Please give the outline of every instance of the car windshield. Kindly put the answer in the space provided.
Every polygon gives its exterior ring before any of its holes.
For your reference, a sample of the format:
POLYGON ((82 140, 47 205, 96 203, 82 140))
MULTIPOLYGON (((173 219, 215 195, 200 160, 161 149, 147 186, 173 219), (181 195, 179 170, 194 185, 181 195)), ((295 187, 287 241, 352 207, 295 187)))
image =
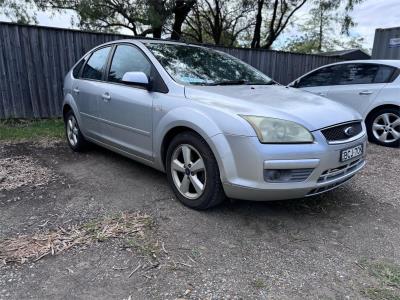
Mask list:
POLYGON ((229 85, 252 84, 263 85, 274 84, 274 81, 256 69, 229 55, 214 50, 196 46, 161 43, 147 43, 146 46, 153 54, 174 80, 180 83, 195 85, 229 85))

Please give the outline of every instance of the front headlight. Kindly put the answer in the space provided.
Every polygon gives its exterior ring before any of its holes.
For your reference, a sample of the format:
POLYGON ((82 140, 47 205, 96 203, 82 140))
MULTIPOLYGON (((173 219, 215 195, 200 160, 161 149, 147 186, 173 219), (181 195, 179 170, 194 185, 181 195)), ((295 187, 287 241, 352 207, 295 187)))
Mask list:
POLYGON ((256 132, 259 139, 261 143, 312 143, 314 140, 313 135, 305 128, 301 125, 291 121, 284 120, 266 117, 255 116, 247 115, 242 115, 240 116, 249 122, 256 132))

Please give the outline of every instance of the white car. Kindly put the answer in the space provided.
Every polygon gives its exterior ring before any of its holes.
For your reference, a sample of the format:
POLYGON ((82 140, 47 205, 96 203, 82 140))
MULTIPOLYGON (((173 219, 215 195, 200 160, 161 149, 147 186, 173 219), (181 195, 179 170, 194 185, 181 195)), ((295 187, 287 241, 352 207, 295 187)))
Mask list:
POLYGON ((366 123, 369 140, 377 144, 392 147, 400 147, 400 60, 356 60, 336 63, 324 66, 314 70, 306 74, 289 84, 290 87, 298 88, 333 100, 349 106, 358 111, 363 117, 366 123))

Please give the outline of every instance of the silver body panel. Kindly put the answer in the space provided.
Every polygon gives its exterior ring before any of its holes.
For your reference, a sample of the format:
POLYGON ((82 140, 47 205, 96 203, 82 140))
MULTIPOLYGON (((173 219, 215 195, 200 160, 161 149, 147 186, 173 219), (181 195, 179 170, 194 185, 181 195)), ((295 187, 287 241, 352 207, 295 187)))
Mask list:
POLYGON ((174 81, 140 40, 124 40, 123 43, 132 43, 141 49, 153 64, 168 88, 168 93, 150 92, 144 89, 114 83, 75 79, 71 71, 66 75, 64 85, 64 105, 69 105, 73 110, 84 136, 91 141, 164 172, 162 143, 168 132, 177 127, 185 127, 196 132, 204 138, 213 152, 218 164, 222 183, 227 197, 254 200, 274 200, 304 197, 317 188, 347 179, 363 168, 364 162, 357 169, 330 182, 318 183, 318 179, 325 170, 332 169, 352 162, 339 163, 339 151, 360 144, 366 145, 365 125, 361 137, 354 141, 332 145, 328 144, 320 129, 341 123, 362 119, 361 115, 345 106, 312 94, 281 86, 192 86, 180 84, 174 81), (315 139, 313 144, 261 144, 254 130, 239 114, 245 114, 278 118, 297 122, 311 131, 315 139), (266 182, 263 177, 264 169, 273 166, 284 169, 309 167, 314 169, 309 178, 303 182, 273 183, 266 182), (77 88, 81 91, 77 94, 73 90, 77 88))

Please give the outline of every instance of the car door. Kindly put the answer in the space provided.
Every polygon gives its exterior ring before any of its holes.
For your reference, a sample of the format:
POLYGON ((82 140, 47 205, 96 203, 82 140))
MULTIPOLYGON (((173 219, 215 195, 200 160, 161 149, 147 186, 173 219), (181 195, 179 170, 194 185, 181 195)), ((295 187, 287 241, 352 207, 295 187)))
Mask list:
POLYGON ((335 82, 335 78, 336 72, 339 68, 338 64, 337 65, 329 66, 318 69, 306 75, 298 80, 294 83, 294 87, 325 97, 327 97, 330 90, 332 86, 335 82))
POLYGON ((331 87, 328 93, 328 98, 332 99, 349 106, 353 108, 362 114, 364 114, 366 110, 378 95, 381 90, 387 83, 396 69, 390 66, 367 63, 349 63, 347 64, 342 64, 337 76, 337 85, 331 87))
POLYGON ((101 139, 101 124, 99 120, 100 116, 99 103, 101 98, 102 90, 104 87, 103 76, 104 70, 107 65, 108 57, 112 46, 107 46, 94 51, 89 57, 84 65, 79 78, 74 81, 73 89, 81 120, 80 128, 84 134, 86 136, 97 139, 101 139))
POLYGON ((151 92, 142 87, 123 83, 122 78, 126 72, 143 72, 150 78, 152 66, 151 62, 140 49, 133 45, 129 44, 120 44, 115 47, 112 59, 109 64, 109 70, 107 76, 107 87, 103 94, 100 103, 100 112, 103 124, 103 138, 112 146, 117 147, 124 151, 141 157, 147 159, 152 159, 152 113, 154 92, 151 92))

